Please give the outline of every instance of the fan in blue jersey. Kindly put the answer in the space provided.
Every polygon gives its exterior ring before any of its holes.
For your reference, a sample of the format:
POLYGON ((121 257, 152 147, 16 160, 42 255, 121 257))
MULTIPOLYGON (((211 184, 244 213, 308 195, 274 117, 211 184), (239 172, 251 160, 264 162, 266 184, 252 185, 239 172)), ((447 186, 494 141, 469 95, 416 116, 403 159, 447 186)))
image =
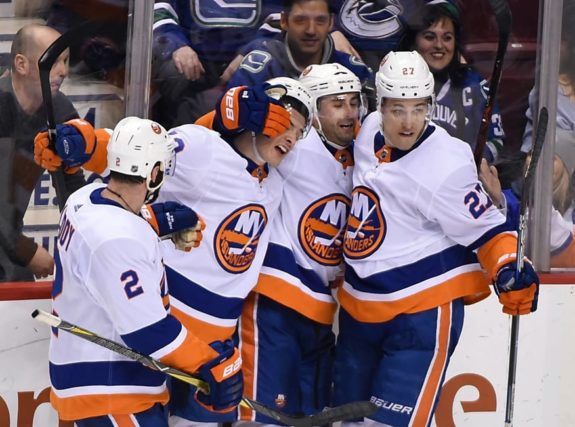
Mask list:
MULTIPOLYGON (((458 8, 449 0, 437 0, 429 3, 422 17, 406 34, 402 44, 402 50, 417 50, 425 60, 434 76, 436 105, 432 117, 433 121, 444 128, 451 135, 465 141, 474 149, 488 92, 488 82, 468 64, 462 62, 461 30, 458 8)), ((503 129, 499 107, 495 103, 489 123, 486 148, 483 156, 490 162, 494 161, 503 148, 505 134, 503 129)))
POLYGON ((156 0, 154 5, 153 52, 154 79, 161 96, 155 109, 156 118, 168 128, 187 123, 193 123, 198 117, 211 110, 221 91, 216 89, 206 92, 206 90, 219 85, 221 75, 238 52, 241 47, 253 39, 259 27, 269 19, 273 13, 281 11, 281 0, 156 0))
POLYGON ((283 32, 280 39, 257 39, 243 48, 242 52, 245 56, 240 65, 229 81, 228 86, 252 85, 265 82, 271 78, 285 76, 293 78, 297 78, 306 67, 313 64, 338 63, 352 71, 364 85, 371 86, 372 72, 360 59, 335 49, 333 41, 329 34, 333 27, 334 18, 331 3, 326 0, 293 0, 287 2, 281 16, 281 28, 283 32))
POLYGON ((528 260, 520 273, 516 269, 517 236, 504 227, 505 219, 480 186, 470 146, 431 121, 434 99, 434 78, 421 54, 414 52, 390 52, 383 60, 376 77, 379 109, 365 119, 355 142, 352 202, 344 239, 345 279, 337 294, 340 303, 339 326, 334 372, 334 405, 368 399, 380 408, 377 412, 364 421, 364 425, 403 427, 430 425, 448 365, 462 331, 465 306, 489 296, 489 281, 493 282, 504 312, 513 315, 528 314, 536 309, 539 279, 528 260))

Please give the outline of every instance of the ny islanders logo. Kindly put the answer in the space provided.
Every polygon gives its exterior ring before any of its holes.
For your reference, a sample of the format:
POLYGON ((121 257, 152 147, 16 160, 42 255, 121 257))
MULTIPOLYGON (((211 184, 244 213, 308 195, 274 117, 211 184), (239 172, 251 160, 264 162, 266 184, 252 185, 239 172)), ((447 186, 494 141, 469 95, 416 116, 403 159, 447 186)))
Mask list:
POLYGON ((377 250, 385 237, 386 229, 385 217, 381 211, 378 196, 366 187, 355 187, 352 193, 352 204, 345 234, 344 251, 346 257, 353 259, 363 258, 368 256, 377 250))
POLYGON ((224 219, 218 227, 214 239, 214 246, 217 260, 222 267, 227 271, 234 274, 238 274, 248 270, 255 256, 260 237, 268 221, 267 215, 264 208, 259 205, 248 205, 238 209, 224 219))
POLYGON ((333 194, 316 201, 306 208, 299 222, 299 241, 306 254, 311 258, 322 265, 333 266, 338 265, 341 261, 343 246, 343 234, 345 230, 346 221, 350 208, 350 202, 348 198, 340 194, 333 194))

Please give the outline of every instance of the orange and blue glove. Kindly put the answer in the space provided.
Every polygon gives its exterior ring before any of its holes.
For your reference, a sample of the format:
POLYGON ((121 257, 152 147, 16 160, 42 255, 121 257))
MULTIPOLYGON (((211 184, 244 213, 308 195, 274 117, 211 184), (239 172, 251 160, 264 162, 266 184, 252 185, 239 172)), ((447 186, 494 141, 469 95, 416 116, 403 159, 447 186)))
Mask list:
POLYGON ((243 378, 241 369, 242 363, 240 353, 231 340, 217 341, 210 343, 211 347, 218 352, 218 356, 205 364, 200 368, 198 373, 199 377, 207 383, 209 387, 209 395, 200 390, 196 391, 195 398, 203 407, 213 412, 229 412, 235 409, 242 399, 243 393, 243 378))
POLYGON ((49 171, 54 171, 63 165, 65 173, 74 173, 81 167, 99 174, 103 173, 107 165, 107 143, 109 139, 109 133, 104 129, 95 130, 88 121, 80 119, 75 119, 56 125, 56 139, 54 143, 55 153, 50 147, 50 142, 47 130, 36 135, 34 142, 34 158, 36 163, 49 171))
POLYGON ((265 83, 249 87, 241 86, 232 88, 225 92, 216 106, 213 124, 213 129, 223 134, 234 134, 246 130, 273 138, 285 132, 290 126, 290 114, 280 101, 268 95, 265 91, 282 86, 265 83))
POLYGON ((523 267, 519 275, 517 272, 516 263, 512 262, 504 265, 498 271, 494 285, 497 294, 500 302, 503 306, 503 312, 512 315, 516 315, 529 314, 537 309, 539 286, 539 279, 537 274, 528 260, 525 260, 523 267))

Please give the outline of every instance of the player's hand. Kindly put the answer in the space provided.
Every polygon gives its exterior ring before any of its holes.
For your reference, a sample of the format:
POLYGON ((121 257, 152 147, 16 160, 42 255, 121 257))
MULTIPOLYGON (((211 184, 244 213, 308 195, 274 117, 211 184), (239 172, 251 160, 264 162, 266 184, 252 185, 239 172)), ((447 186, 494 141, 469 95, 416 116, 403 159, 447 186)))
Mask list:
POLYGON ((173 52, 172 59, 179 73, 184 75, 186 79, 193 81, 198 80, 205 72, 204 68, 196 52, 190 46, 183 46, 173 52))
POLYGON ((216 112, 214 120, 214 129, 223 131, 227 134, 247 130, 273 138, 285 132, 290 126, 290 113, 286 110, 281 102, 267 95, 266 91, 279 86, 275 86, 265 83, 253 87, 241 86, 232 88, 225 92, 216 108, 216 112))
POLYGON ((165 237, 181 231, 197 227, 199 219, 196 213, 190 208, 184 205, 174 202, 169 202, 149 204, 143 206, 140 212, 142 217, 151 225, 159 237, 165 237))
POLYGON ((67 173, 75 173, 81 165, 89 161, 94 153, 96 146, 96 137, 95 130, 89 122, 81 119, 74 119, 62 124, 57 124, 56 129, 55 153, 49 147, 49 142, 48 132, 42 132, 37 135, 34 142, 34 157, 37 164, 50 171, 54 171, 63 164, 67 173))
POLYGON ((537 306, 539 289, 539 279, 537 274, 528 260, 525 260, 523 268, 517 280, 516 277, 516 263, 514 262, 503 265, 498 272, 495 282, 495 290, 503 307, 503 312, 512 315, 517 315, 528 314, 536 310, 537 306))
POLYGON ((199 370, 199 377, 205 381, 209 386, 209 395, 199 390, 195 394, 196 400, 207 409, 214 412, 229 412, 235 409, 242 399, 243 391, 243 378, 241 369, 242 363, 240 353, 231 340, 211 342, 210 346, 218 352, 218 356, 205 364, 199 370))
POLYGON ((205 228, 205 223, 202 218, 198 216, 198 220, 196 226, 186 229, 177 232, 171 235, 171 239, 177 249, 186 252, 188 252, 195 248, 199 246, 203 238, 203 234, 202 233, 205 228))

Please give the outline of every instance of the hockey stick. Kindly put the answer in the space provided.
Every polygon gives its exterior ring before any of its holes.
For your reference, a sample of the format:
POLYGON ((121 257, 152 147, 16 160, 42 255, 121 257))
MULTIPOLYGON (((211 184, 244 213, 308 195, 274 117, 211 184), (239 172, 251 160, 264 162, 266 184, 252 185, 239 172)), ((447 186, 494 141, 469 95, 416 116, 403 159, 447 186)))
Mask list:
MULTIPOLYGON (((56 130, 56 123, 50 84, 50 71, 60 55, 65 50, 78 40, 80 35, 93 31, 96 25, 92 22, 86 22, 71 29, 62 35, 51 44, 42 55, 38 62, 40 80, 43 102, 47 120, 48 134, 50 141, 50 149, 55 150, 54 145, 57 137, 56 130)), ((64 207, 69 194, 64 179, 64 171, 60 168, 50 173, 56 193, 60 212, 64 207)))
MULTIPOLYGON (((548 112, 546 108, 542 107, 538 115, 536 135, 530 155, 530 159, 525 172, 521 198, 519 224, 517 242, 516 276, 515 280, 518 282, 520 273, 524 265, 525 244, 528 226, 529 202, 537 165, 542 150, 548 123, 548 112)), ((507 390, 506 400, 505 427, 511 427, 513 422, 513 416, 515 389, 517 357, 519 332, 519 316, 515 314, 512 318, 511 330, 507 390)))
MULTIPOLYGON (((37 309, 32 313, 32 317, 51 326, 65 331, 115 352, 138 362, 149 368, 162 372, 207 392, 209 388, 204 381, 185 372, 167 365, 151 357, 135 351, 121 344, 98 335, 88 330, 70 323, 44 311, 37 309)), ((321 412, 307 416, 292 416, 276 410, 256 401, 243 397, 241 405, 284 424, 299 427, 306 427, 319 426, 330 423, 351 419, 367 417, 377 411, 378 407, 368 401, 354 402, 332 408, 328 408, 321 412)))
POLYGON ((498 45, 486 102, 483 112, 474 152, 474 159, 478 170, 480 165, 487 139, 487 134, 502 72, 503 61, 506 53, 508 41, 511 29, 512 20, 510 8, 506 0, 489 0, 490 5, 495 15, 499 33, 498 45))

